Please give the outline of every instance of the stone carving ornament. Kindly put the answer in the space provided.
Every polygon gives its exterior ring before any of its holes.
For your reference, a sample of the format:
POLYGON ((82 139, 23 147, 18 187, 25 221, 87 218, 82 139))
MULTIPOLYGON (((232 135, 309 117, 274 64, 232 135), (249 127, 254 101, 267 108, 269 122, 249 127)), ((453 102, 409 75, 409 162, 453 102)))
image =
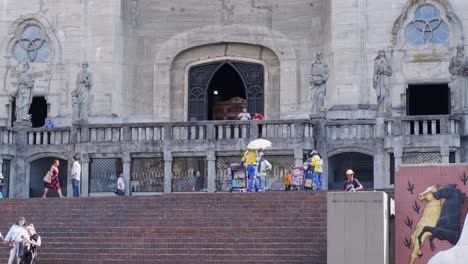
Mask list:
POLYGON ((376 91, 377 97, 377 112, 390 112, 390 102, 389 81, 390 77, 393 73, 393 72, 388 59, 386 57, 384 50, 380 50, 374 61, 374 67, 373 86, 376 91))
POLYGON ((451 59, 449 67, 449 72, 452 74, 454 78, 450 86, 452 90, 454 103, 454 111, 458 111, 468 107, 468 58, 464 54, 464 46, 460 44, 457 48, 457 54, 451 59))
POLYGON ((31 117, 30 118, 29 112, 30 106, 32 102, 32 91, 34 87, 34 81, 30 67, 28 62, 22 63, 22 68, 21 73, 19 77, 18 84, 18 89, 16 97, 16 121, 18 122, 25 121, 29 121, 31 117))
POLYGON ((311 82, 310 82, 312 89, 312 114, 319 114, 325 112, 324 105, 324 99, 326 95, 326 83, 328 79, 329 73, 328 65, 324 64, 322 61, 322 54, 319 52, 317 52, 316 57, 316 61, 312 64, 311 71, 311 82))
POLYGON ((82 72, 78 73, 76 85, 76 89, 72 93, 72 107, 73 105, 72 114, 74 121, 87 121, 89 115, 90 103, 90 94, 93 84, 93 76, 92 72, 88 68, 89 66, 87 62, 82 62, 82 72))

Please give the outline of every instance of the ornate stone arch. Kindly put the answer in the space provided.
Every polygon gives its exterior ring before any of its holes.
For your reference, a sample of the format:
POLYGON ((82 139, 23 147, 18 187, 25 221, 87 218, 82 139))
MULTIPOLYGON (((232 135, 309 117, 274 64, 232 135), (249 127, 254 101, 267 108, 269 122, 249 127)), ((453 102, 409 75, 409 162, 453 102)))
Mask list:
POLYGON ((441 13, 442 19, 445 19, 450 29, 450 38, 446 43, 451 47, 455 47, 460 44, 463 44, 464 37, 463 33, 462 22, 455 13, 452 8, 448 1, 424 0, 415 0, 413 1, 409 1, 403 8, 401 15, 397 19, 394 24, 392 30, 392 44, 395 49, 400 49, 404 48, 406 40, 405 39, 403 30, 412 19, 417 8, 423 5, 431 5, 437 8, 441 13))
POLYGON ((169 39, 160 47, 155 47, 158 51, 155 56, 153 88, 153 113, 158 113, 160 119, 170 120, 170 111, 166 108, 168 98, 170 98, 170 90, 171 86, 170 73, 172 63, 176 56, 186 50, 199 46, 223 43, 240 43, 263 46, 269 48, 275 53, 279 60, 281 65, 280 80, 280 96, 281 116, 286 117, 289 115, 293 116, 296 109, 297 101, 297 58, 291 41, 280 32, 263 27, 244 25, 215 25, 195 29, 177 34, 169 39))
POLYGON ((37 160, 44 158, 48 158, 52 157, 65 160, 68 160, 70 157, 65 154, 56 152, 43 152, 35 154, 34 154, 28 157, 26 161, 28 162, 26 163, 30 163, 37 160))
POLYGON ((450 83, 451 79, 448 69, 450 58, 458 45, 463 43, 464 39, 463 30, 461 21, 455 13, 447 0, 414 0, 408 2, 403 8, 401 14, 395 22, 392 31, 392 52, 391 57, 393 69, 393 74, 390 81, 391 99, 391 103, 395 110, 401 115, 406 115, 406 92, 409 84, 430 83, 450 83), (405 33, 407 26, 414 20, 416 11, 421 7, 426 5, 431 6, 435 8, 439 11, 441 20, 445 22, 449 29, 449 37, 445 42, 437 44, 427 43, 416 45, 407 40, 405 33))

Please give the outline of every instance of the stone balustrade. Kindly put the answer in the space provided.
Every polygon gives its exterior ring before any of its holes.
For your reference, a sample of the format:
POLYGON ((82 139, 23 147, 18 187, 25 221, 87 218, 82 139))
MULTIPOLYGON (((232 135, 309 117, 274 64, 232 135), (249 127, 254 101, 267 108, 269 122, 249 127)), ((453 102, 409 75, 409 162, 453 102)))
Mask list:
POLYGON ((15 133, 16 133, 13 129, 4 127, 0 127, 0 144, 15 144, 15 133))
POLYGON ((70 138, 71 132, 71 128, 31 128, 27 133, 27 145, 63 145, 72 143, 70 138))
POLYGON ((326 124, 326 131, 327 139, 339 140, 340 139, 373 139, 375 136, 375 122, 371 121, 365 121, 357 120, 352 122, 348 121, 335 122, 326 124))
POLYGON ((386 120, 385 123, 386 132, 387 136, 410 135, 460 135, 460 121, 458 118, 450 116, 410 116, 408 117, 398 117, 386 120))

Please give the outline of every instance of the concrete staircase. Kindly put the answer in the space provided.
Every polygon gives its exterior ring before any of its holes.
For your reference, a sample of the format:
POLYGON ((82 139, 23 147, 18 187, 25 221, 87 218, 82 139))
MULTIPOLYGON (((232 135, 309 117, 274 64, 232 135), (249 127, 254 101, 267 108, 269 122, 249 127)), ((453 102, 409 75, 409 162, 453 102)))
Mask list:
MULTIPOLYGON (((209 262, 226 263, 326 263, 326 192, 268 192, 266 193, 215 193, 171 194, 158 196, 134 197, 24 199, 10 199, 0 200, 0 230, 5 236, 10 226, 20 216, 26 217, 28 223, 34 223, 43 241, 43 245, 40 249, 37 263, 169 263, 205 263, 209 262)), ((5 245, 0 248, 0 263, 6 263, 8 249, 5 245)))

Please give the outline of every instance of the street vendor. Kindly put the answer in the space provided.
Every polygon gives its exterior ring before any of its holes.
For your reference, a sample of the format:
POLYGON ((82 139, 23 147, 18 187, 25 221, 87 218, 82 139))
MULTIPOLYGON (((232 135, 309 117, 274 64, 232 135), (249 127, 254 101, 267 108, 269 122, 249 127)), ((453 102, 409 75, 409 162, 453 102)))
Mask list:
POLYGON ((253 150, 247 149, 244 153, 241 163, 246 168, 248 176, 249 181, 248 184, 247 192, 252 192, 254 183, 255 183, 256 178, 257 158, 257 154, 256 150, 253 150))

